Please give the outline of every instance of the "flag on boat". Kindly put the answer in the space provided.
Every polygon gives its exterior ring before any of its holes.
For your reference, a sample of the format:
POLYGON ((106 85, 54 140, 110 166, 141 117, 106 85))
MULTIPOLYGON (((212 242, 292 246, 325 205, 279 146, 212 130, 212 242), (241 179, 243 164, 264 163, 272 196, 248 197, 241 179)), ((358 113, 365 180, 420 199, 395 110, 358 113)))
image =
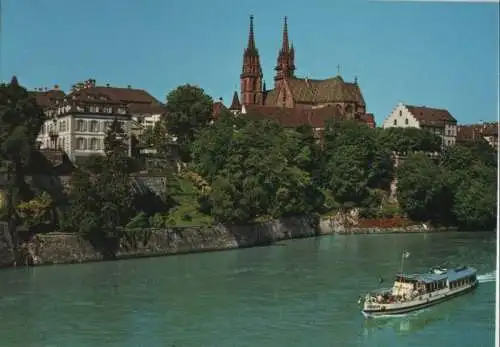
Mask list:
POLYGON ((410 254, 410 252, 406 251, 403 253, 403 257, 406 259, 409 258, 410 254))

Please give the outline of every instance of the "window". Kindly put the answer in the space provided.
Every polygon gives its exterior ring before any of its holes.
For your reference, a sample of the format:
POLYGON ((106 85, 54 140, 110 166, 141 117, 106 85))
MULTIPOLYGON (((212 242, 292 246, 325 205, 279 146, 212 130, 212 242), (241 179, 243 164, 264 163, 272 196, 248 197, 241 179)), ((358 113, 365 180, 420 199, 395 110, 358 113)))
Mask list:
POLYGON ((86 143, 85 139, 80 137, 81 138, 77 138, 77 149, 80 150, 85 150, 85 141, 86 143))
POLYGON ((406 117, 405 121, 405 125, 408 125, 409 123, 409 121, 406 117))
POLYGON ((92 120, 90 123, 90 131, 93 132, 99 132, 99 125, 97 120, 92 120))
POLYGON ((393 124, 395 126, 397 126, 397 121, 395 118, 393 124))
POLYGON ((77 131, 81 131, 79 132, 85 131, 85 124, 83 120, 77 120, 77 131))
POLYGON ((90 142, 90 149, 94 151, 100 150, 99 149, 99 144, 97 139, 96 138, 92 138, 90 142))
POLYGON ((399 116, 402 117, 402 110, 399 110, 399 116))

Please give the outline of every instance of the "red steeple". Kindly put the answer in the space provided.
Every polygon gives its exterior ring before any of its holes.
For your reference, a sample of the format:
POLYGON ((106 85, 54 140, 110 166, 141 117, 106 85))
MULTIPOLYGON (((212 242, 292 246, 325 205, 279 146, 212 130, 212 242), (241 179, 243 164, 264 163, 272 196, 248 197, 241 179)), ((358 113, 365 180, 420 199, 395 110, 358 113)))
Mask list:
POLYGON ((250 24, 247 47, 244 51, 242 72, 240 76, 241 88, 241 100, 243 104, 262 104, 262 79, 263 75, 260 60, 259 53, 255 43, 253 16, 252 14, 250 17, 250 24))
POLYGON ((294 50, 293 43, 290 47, 288 33, 287 17, 285 16, 284 20, 282 46, 279 52, 277 60, 277 66, 275 67, 276 73, 275 78, 275 86, 278 87, 281 83, 283 79, 294 76, 295 65, 294 64, 294 50))

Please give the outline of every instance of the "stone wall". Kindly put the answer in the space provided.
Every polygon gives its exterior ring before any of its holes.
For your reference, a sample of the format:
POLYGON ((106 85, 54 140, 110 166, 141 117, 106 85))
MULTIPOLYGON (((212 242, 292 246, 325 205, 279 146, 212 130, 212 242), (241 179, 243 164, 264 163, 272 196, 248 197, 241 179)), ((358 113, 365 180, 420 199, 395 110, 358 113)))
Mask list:
MULTIPOLYGON (((231 249, 267 245, 280 240, 317 236, 317 222, 312 218, 303 217, 272 221, 240 226, 225 226, 221 225, 165 229, 129 230, 121 241, 116 255, 117 259, 178 254, 231 249)), ((76 234, 51 233, 37 235, 22 246, 23 252, 28 258, 25 263, 36 265, 41 265, 71 263, 78 263, 103 260, 103 256, 88 243, 76 234)))
MULTIPOLYGON (((116 254, 116 259, 122 259, 153 256, 161 256, 185 253, 203 252, 268 245, 281 240, 309 237, 332 234, 349 234, 411 232, 434 231, 424 225, 412 225, 397 227, 369 227, 360 223, 355 210, 349 213, 340 214, 320 220, 311 217, 291 218, 244 225, 226 225, 187 227, 178 227, 167 229, 145 229, 127 230, 124 237, 120 240, 116 254)), ((46 234, 38 234, 20 246, 20 252, 23 259, 19 259, 18 265, 40 265, 74 263, 79 263, 104 260, 103 255, 96 250, 90 243, 81 238, 78 234, 66 233, 50 233, 46 234)), ((4 267, 14 266, 14 257, 11 240, 6 228, 2 228, 0 223, 0 265, 4 267)))

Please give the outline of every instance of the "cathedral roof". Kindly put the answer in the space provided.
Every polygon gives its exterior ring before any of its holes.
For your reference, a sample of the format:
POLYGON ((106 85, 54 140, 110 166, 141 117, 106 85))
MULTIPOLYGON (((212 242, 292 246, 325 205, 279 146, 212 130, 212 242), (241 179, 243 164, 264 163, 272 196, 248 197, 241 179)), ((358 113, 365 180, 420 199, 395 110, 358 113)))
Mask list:
POLYGON ((335 77, 322 80, 318 80, 305 78, 290 78, 286 80, 293 96, 295 102, 300 103, 312 103, 345 102, 355 102, 361 105, 365 106, 365 102, 360 89, 357 83, 349 83, 344 81, 339 75, 335 77))
POLYGON ((268 106, 250 105, 245 105, 245 109, 248 116, 249 117, 257 119, 272 119, 276 121, 284 127, 297 127, 301 125, 309 125, 314 128, 324 128, 326 121, 330 119, 341 119, 342 116, 336 106, 328 106, 312 109, 288 108, 268 106))

